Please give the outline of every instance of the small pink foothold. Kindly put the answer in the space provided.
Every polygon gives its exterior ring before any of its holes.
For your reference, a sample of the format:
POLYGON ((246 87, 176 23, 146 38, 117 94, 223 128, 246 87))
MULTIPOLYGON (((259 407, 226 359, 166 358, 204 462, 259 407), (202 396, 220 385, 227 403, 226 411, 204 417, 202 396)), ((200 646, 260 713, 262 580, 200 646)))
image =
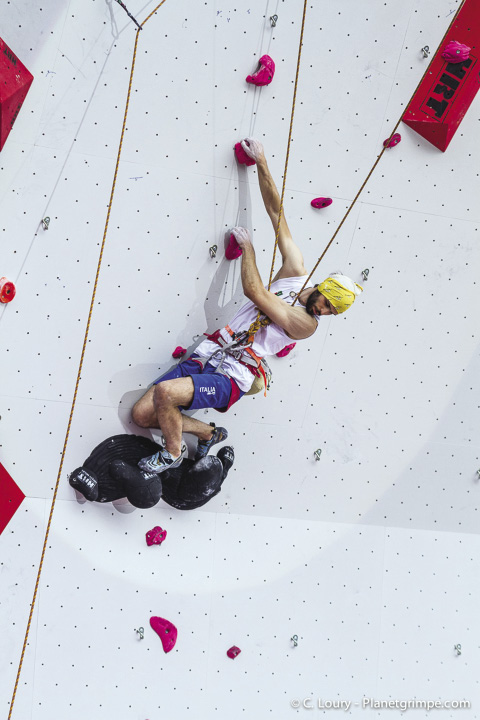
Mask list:
POLYGON ((296 345, 296 343, 292 343, 284 347, 283 349, 276 353, 277 357, 284 357, 288 355, 293 349, 296 345))
POLYGON ((391 138, 388 138, 384 141, 383 146, 387 148, 390 148, 396 146, 401 140, 401 136, 399 133, 395 133, 391 138))
POLYGON ((255 160, 246 154, 240 142, 235 144, 234 148, 237 161, 240 164, 244 164, 250 166, 257 164, 255 160))
POLYGON ((317 209, 321 209, 328 206, 332 204, 333 200, 330 198, 323 197, 319 197, 311 201, 312 208, 313 207, 317 209))
POLYGON ((165 654, 171 651, 175 645, 177 638, 177 628, 169 621, 159 617, 154 616, 150 618, 150 624, 152 628, 160 637, 165 654))
POLYGON ((241 649, 236 646, 232 646, 227 652, 227 656, 232 659, 234 659, 240 654, 241 650, 241 649))
POLYGON ((441 55, 444 59, 451 63, 458 63, 463 62, 468 59, 470 54, 471 48, 468 46, 457 41, 450 41, 445 47, 441 55))
POLYGON ((162 529, 160 526, 155 526, 154 528, 146 533, 146 542, 148 546, 154 545, 158 544, 159 545, 166 539, 167 531, 162 529))
POLYGON ((248 75, 245 82, 259 86, 266 86, 272 82, 275 71, 275 64, 272 58, 268 55, 265 55, 260 58, 257 69, 253 75, 248 75))
POLYGON ((173 351, 172 356, 173 358, 177 359, 182 357, 186 354, 187 350, 183 348, 180 346, 179 346, 173 351))
POLYGON ((242 255, 242 248, 238 244, 233 234, 230 234, 229 242, 225 252, 225 256, 227 260, 233 260, 237 258, 242 255))

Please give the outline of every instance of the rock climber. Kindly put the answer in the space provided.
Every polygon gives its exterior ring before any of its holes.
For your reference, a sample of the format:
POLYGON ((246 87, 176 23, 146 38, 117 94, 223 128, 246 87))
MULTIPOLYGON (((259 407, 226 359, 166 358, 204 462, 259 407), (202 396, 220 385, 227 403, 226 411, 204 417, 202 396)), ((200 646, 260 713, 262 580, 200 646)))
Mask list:
MULTIPOLYGON (((342 273, 334 273, 319 285, 309 284, 302 290, 307 275, 301 251, 294 242, 282 211, 278 237, 278 245, 283 263, 268 291, 263 285, 255 260, 255 253, 249 231, 241 226, 230 230, 242 251, 241 278, 244 293, 248 300, 227 326, 208 336, 188 359, 158 379, 133 407, 132 418, 137 425, 146 428, 161 428, 165 441, 165 449, 140 460, 139 465, 143 471, 159 473, 179 465, 184 457, 181 449, 182 433, 191 433, 198 438, 195 460, 205 456, 213 445, 226 439, 228 434, 225 428, 206 423, 186 415, 181 411, 213 408, 223 413, 252 389, 253 382, 267 387, 269 371, 266 356, 275 354, 291 342, 308 338, 316 331, 319 318, 325 315, 339 315, 350 307, 363 289, 342 273), (262 314, 255 327, 258 310, 262 314), (291 306, 296 297, 296 306, 291 306)), ((244 150, 256 163, 260 189, 265 208, 276 231, 280 212, 280 198, 267 164, 262 143, 252 138, 246 138, 241 144, 244 150)))

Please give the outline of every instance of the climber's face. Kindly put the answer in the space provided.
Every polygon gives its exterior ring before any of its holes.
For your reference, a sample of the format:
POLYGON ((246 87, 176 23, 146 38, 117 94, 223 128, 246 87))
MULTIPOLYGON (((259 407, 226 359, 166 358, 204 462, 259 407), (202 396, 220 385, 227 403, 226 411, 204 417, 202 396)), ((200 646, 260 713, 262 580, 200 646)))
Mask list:
POLYGON ((316 289, 311 292, 308 298, 305 305, 307 313, 313 316, 333 315, 337 315, 338 313, 329 300, 316 289))

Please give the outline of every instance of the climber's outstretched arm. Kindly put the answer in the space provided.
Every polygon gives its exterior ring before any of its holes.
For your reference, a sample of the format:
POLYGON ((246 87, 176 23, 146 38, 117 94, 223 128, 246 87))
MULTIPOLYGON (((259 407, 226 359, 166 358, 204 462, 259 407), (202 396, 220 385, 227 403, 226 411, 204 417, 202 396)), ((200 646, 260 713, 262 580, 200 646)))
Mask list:
POLYGON ((262 282, 255 260, 255 253, 248 230, 244 228, 232 228, 236 240, 242 249, 242 261, 241 274, 243 290, 245 294, 263 314, 267 315, 272 321, 282 327, 290 338, 297 340, 303 339, 313 334, 318 326, 316 320, 305 312, 304 308, 291 306, 271 292, 266 290, 262 282))
MULTIPOLYGON (((262 143, 252 138, 242 141, 242 146, 246 153, 256 161, 260 189, 266 210, 276 233, 280 209, 280 197, 267 164, 262 143)), ((282 210, 278 239, 278 246, 282 257, 283 265, 273 280, 284 277, 301 276, 307 274, 300 249, 294 242, 282 210)))

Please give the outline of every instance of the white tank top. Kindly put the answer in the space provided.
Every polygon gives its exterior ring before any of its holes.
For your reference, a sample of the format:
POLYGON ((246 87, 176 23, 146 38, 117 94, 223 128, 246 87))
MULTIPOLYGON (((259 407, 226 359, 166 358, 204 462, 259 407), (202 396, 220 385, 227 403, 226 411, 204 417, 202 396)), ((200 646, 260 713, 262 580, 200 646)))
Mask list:
MULTIPOLYGON (((274 355, 292 342, 285 330, 275 323, 259 329, 254 338, 252 349, 258 356, 263 357, 274 355)), ((227 354, 222 365, 222 371, 235 380, 242 391, 247 392, 251 387, 254 377, 251 371, 244 365, 227 354)), ((271 284, 270 291, 289 304, 292 304, 294 299, 304 284, 306 275, 297 277, 282 278, 271 284)), ((229 324, 230 328, 237 333, 248 329, 257 317, 258 311, 253 302, 249 301, 239 310, 229 324)), ((205 340, 194 351, 201 356, 206 358, 220 348, 214 341, 205 340)), ((232 341, 228 330, 222 329, 221 333, 225 340, 232 341)), ((220 361, 220 354, 216 358, 212 358, 211 363, 216 367, 220 361)), ((310 282, 306 287, 314 287, 310 282)))

